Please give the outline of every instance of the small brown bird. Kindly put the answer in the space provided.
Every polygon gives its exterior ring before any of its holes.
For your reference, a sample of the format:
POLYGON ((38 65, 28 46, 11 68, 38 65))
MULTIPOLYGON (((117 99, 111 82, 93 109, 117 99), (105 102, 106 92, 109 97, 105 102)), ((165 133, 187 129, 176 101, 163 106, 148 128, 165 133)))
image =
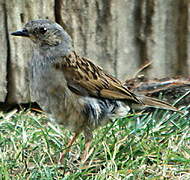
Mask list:
MULTIPOLYGON (((68 144, 68 150, 79 134, 83 131, 85 138, 85 150, 83 154, 83 160, 85 161, 88 157, 88 153, 92 138, 92 134, 93 130, 115 118, 125 117, 130 109, 130 107, 138 106, 143 107, 148 106, 178 111, 176 108, 165 102, 145 96, 135 94, 129 91, 127 87, 117 79, 103 71, 103 70, 88 59, 80 56, 75 52, 72 45, 72 41, 70 37, 61 26, 48 20, 33 20, 26 24, 23 29, 12 33, 12 35, 26 37, 32 40, 35 44, 32 58, 29 63, 30 77, 30 87, 32 100, 38 103, 44 111, 46 111, 55 121, 69 129, 75 133, 73 137, 68 144)), ((63 155, 61 159, 63 160, 63 155)))

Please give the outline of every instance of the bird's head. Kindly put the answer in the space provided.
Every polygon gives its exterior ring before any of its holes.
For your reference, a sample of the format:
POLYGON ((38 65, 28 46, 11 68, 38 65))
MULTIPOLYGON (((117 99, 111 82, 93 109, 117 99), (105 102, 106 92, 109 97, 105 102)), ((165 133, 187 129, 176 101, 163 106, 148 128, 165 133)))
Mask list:
POLYGON ((56 46, 60 44, 69 44, 71 43, 71 39, 69 35, 64 30, 60 25, 49 20, 32 20, 25 25, 23 29, 16 31, 11 33, 11 35, 18 36, 26 37, 32 40, 34 43, 39 45, 40 46, 56 46))

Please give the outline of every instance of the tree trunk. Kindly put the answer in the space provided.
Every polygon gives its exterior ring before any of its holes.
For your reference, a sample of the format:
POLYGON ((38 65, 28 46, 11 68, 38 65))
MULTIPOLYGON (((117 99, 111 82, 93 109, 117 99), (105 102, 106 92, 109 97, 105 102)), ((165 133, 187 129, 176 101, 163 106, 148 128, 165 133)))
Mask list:
POLYGON ((148 62, 153 62, 144 74, 149 78, 160 78, 179 75, 187 77, 190 73, 190 18, 190 0, 111 0, 107 1, 103 0, 50 0, 46 1, 40 0, 0 0, 0 21, 1 25, 0 34, 1 51, 0 62, 0 71, 1 75, 0 82, 0 102, 17 103, 25 103, 30 102, 30 96, 28 87, 27 64, 31 57, 32 48, 30 41, 26 39, 13 37, 8 34, 13 31, 22 28, 25 23, 33 19, 42 19, 47 18, 57 22, 63 26, 73 39, 73 43, 76 50, 80 55, 85 56, 89 58, 108 72, 122 80, 132 78, 139 68, 144 64, 148 62))

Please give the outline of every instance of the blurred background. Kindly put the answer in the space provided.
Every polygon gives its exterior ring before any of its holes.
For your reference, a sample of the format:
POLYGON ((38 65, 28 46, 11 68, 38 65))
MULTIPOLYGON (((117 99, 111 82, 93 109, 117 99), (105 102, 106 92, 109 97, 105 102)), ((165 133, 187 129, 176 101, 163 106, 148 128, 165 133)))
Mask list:
POLYGON ((122 80, 133 78, 137 71, 144 65, 151 62, 151 64, 144 73, 149 79, 157 78, 183 76, 186 77, 190 74, 190 61, 189 57, 190 53, 190 0, 95 0, 8 0, 0 0, 0 72, 1 76, 0 81, 0 102, 13 103, 26 103, 30 102, 30 97, 28 88, 27 69, 27 62, 31 59, 32 45, 28 39, 18 38, 10 36, 10 32, 21 29, 26 22, 35 19, 42 19, 46 18, 55 21, 63 26, 73 39, 74 46, 78 54, 89 58, 101 66, 108 72, 122 80))

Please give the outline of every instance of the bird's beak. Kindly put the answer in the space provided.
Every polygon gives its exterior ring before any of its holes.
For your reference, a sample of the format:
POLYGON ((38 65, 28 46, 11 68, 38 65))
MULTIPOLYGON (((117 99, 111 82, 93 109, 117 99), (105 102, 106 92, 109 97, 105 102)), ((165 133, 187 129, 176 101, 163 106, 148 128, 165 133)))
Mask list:
POLYGON ((25 29, 21 29, 23 30, 19 30, 11 33, 11 35, 16 36, 18 36, 29 37, 29 34, 27 30, 25 29))

